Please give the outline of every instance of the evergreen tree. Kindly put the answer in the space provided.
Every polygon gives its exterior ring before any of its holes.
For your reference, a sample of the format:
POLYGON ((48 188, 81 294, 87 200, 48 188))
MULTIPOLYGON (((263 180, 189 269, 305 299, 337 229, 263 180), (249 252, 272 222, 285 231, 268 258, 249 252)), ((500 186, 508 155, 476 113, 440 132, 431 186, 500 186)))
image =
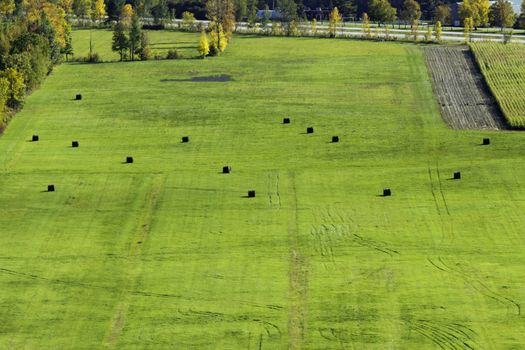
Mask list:
POLYGON ((248 5, 247 0, 235 0, 235 15, 236 19, 238 22, 243 21, 246 16, 247 18, 248 12, 248 5))
POLYGON ((265 5, 262 21, 261 20, 262 28, 265 32, 266 31, 269 23, 270 21, 270 17, 271 13, 269 9, 268 5, 265 5))
POLYGON ((517 20, 518 24, 518 28, 525 29, 525 0, 522 0, 521 7, 521 12, 517 20))
POLYGON ((112 50, 119 53, 120 57, 120 61, 124 61, 125 53, 129 48, 129 41, 126 35, 126 31, 123 24, 120 20, 114 27, 112 42, 112 50))
POLYGON ((297 20, 297 5, 294 0, 278 0, 277 5, 277 10, 281 17, 281 22, 284 28, 287 36, 291 34, 291 30, 290 25, 292 22, 297 20))
POLYGON ((131 60, 134 61, 134 55, 140 53, 141 28, 141 24, 139 18, 137 14, 133 14, 131 21, 131 25, 129 33, 129 48, 131 60))

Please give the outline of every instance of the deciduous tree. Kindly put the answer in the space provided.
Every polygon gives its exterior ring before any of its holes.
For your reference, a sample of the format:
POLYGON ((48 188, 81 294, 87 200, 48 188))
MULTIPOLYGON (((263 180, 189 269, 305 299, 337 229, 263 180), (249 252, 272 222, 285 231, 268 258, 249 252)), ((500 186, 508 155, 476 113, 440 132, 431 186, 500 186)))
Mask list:
POLYGON ((371 37, 371 29, 369 17, 367 13, 365 12, 362 17, 362 25, 363 35, 368 38, 371 37))
POLYGON ((443 25, 450 25, 451 23, 452 18, 450 6, 445 4, 443 4, 437 6, 434 15, 434 21, 439 22, 443 25))
POLYGON ((196 19, 193 13, 186 11, 182 13, 182 27, 184 30, 191 31, 194 29, 196 21, 196 19))
POLYGON ((466 42, 470 41, 471 33, 474 28, 474 22, 471 16, 464 19, 463 27, 464 25, 464 34, 465 42, 466 42))
POLYGON ((329 25, 328 30, 330 38, 331 37, 336 37, 338 28, 342 19, 337 7, 334 7, 329 16, 329 25))
POLYGON ((491 7, 490 15, 491 23, 494 26, 500 27, 502 29, 512 27, 515 21, 515 14, 512 5, 509 1, 505 0, 497 0, 491 7))
POLYGON ((15 8, 15 4, 14 0, 0 0, 0 17, 5 16, 3 17, 11 15, 14 11, 16 7, 15 8))
POLYGON ((25 89, 26 88, 23 77, 16 69, 12 68, 8 68, 3 71, 0 71, 0 79, 5 79, 8 83, 8 89, 6 105, 12 108, 16 108, 22 105, 24 99, 25 89))
POLYGON ((93 18, 98 21, 102 20, 106 15, 106 6, 104 0, 96 0, 94 9, 93 14, 93 18))
POLYGON ((369 6, 369 10, 371 19, 380 22, 378 23, 393 22, 396 18, 396 9, 392 6, 388 0, 371 0, 369 6))
POLYGON ((208 36, 204 30, 203 30, 200 37, 198 49, 199 55, 203 58, 209 54, 210 50, 209 42, 208 40, 208 36))
POLYGON ((414 0, 405 0, 403 5, 403 9, 401 13, 401 17, 404 21, 408 23, 412 23, 415 21, 419 21, 419 20, 421 16, 421 10, 420 6, 418 2, 414 0))
POLYGON ((435 40, 438 42, 440 42, 442 38, 442 26, 440 21, 437 21, 435 25, 435 31, 434 36, 435 34, 435 40))
POLYGON ((317 34, 317 20, 314 18, 311 23, 311 34, 314 36, 318 35, 317 34))
POLYGON ((73 3, 73 11, 76 16, 82 19, 85 19, 90 17, 91 13, 91 6, 92 8, 91 0, 74 0, 73 3))
POLYGON ((207 0, 206 7, 207 13, 207 17, 214 23, 214 27, 212 29, 219 38, 219 46, 221 46, 220 41, 221 39, 218 31, 222 30, 226 38, 230 38, 233 32, 235 24, 235 10, 233 0, 207 0))

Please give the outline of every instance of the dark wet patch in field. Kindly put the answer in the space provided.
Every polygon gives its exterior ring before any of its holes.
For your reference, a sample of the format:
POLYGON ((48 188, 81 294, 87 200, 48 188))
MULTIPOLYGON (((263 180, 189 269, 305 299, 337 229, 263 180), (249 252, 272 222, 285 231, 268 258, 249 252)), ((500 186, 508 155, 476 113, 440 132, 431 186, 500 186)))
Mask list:
POLYGON ((183 79, 162 79, 159 81, 164 82, 226 82, 231 81, 233 80, 231 76, 222 74, 224 75, 203 76, 189 78, 183 79))

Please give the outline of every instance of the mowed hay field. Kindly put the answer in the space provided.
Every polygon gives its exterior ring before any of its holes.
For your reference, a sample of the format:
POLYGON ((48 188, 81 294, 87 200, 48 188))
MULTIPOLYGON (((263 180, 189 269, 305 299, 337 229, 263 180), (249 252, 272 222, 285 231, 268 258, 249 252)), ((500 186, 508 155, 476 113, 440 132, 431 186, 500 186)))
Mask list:
MULTIPOLYGON (((211 59, 98 64, 63 64, 35 91, 0 139, 0 349, 521 349, 525 343, 525 326, 521 309, 525 296, 524 216, 525 166, 523 160, 524 134, 516 132, 449 131, 439 115, 420 46, 407 44, 318 39, 235 37, 224 56, 211 59), (190 78, 230 75, 231 82, 191 82, 190 78), (379 197, 385 187, 392 188, 392 197, 379 197), (220 174, 224 165, 232 166, 232 174, 220 174), (480 146, 483 137, 491 137, 491 146, 480 146), (462 180, 450 180, 454 171, 461 171, 462 180), (48 184, 56 184, 56 193, 45 192, 48 184), (134 156, 134 164, 122 164, 126 156, 134 156), (244 198, 250 189, 256 190, 256 198, 244 198), (80 148, 70 148, 71 140, 79 140, 80 148), (291 124, 282 125, 282 117, 291 117, 291 124), (41 141, 27 142, 35 132, 41 141), (182 135, 190 137, 190 143, 180 143, 182 135), (82 102, 72 99, 82 92, 82 102), (312 125, 315 134, 304 133, 312 125), (329 142, 335 134, 341 142, 329 142)), ((165 33, 167 43, 186 40, 187 34, 165 33)))
POLYGON ((498 103, 511 127, 525 128, 525 46, 518 44, 508 44, 481 42, 471 44, 471 48, 473 52, 490 89, 498 101, 498 103))

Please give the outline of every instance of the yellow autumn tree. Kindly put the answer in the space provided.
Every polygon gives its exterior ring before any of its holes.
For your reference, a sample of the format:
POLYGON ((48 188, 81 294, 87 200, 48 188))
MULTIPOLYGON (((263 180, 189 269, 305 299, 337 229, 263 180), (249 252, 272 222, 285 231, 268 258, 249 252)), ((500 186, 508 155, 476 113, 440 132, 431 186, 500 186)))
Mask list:
POLYGON ((106 15, 106 6, 104 0, 96 0, 95 5, 95 7, 93 13, 93 19, 99 21, 103 19, 106 15))
POLYGON ((205 31, 203 30, 201 33, 200 39, 199 42, 198 51, 201 57, 203 58, 209 54, 210 50, 209 41, 208 42, 208 37, 205 31))
POLYGON ((64 9, 50 2, 45 2, 43 6, 43 10, 45 14, 54 30, 55 40, 62 48, 65 48, 69 34, 71 29, 70 25, 66 19, 66 13, 64 9))
POLYGON ((467 42, 470 40, 470 36, 472 31, 474 27, 474 22, 472 17, 468 17, 464 19, 464 34, 465 42, 467 42))
POLYGON ((222 28, 222 25, 217 25, 213 20, 209 25, 211 30, 210 33, 211 40, 210 51, 214 54, 218 54, 224 51, 228 44, 228 39, 222 28))
POLYGON ((340 24, 342 17, 339 12, 337 7, 334 7, 329 16, 329 25, 328 30, 330 38, 331 37, 336 37, 337 33, 337 28, 340 24))
POLYGON ((120 20, 122 23, 125 29, 127 30, 131 27, 131 23, 134 11, 133 12, 133 8, 131 4, 126 4, 123 8, 120 16, 120 20))
POLYGON ((315 18, 312 20, 311 27, 311 34, 314 36, 316 36, 317 32, 317 20, 315 18))
POLYGON ((13 13, 15 9, 15 4, 14 0, 0 0, 0 16, 7 16, 13 13))
POLYGON ((363 33, 365 37, 371 37, 371 29, 369 17, 367 13, 363 13, 362 23, 362 27, 363 33))
POLYGON ((58 6, 63 9, 66 14, 70 14, 72 12, 73 0, 58 0, 57 3, 58 6))

